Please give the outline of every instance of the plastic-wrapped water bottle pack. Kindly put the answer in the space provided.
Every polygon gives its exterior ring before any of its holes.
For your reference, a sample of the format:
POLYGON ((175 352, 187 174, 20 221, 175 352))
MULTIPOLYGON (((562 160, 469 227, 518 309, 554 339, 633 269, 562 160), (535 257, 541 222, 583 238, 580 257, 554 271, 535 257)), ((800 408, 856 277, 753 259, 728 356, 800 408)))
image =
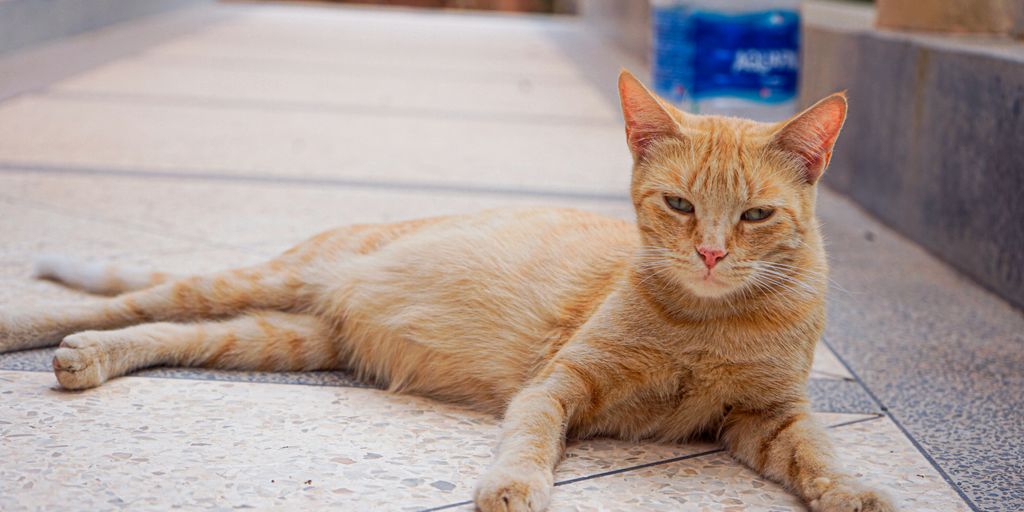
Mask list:
POLYGON ((799 76, 800 0, 653 0, 652 5, 652 80, 655 91, 664 98, 694 113, 729 115, 771 121, 783 119, 794 113, 799 76))

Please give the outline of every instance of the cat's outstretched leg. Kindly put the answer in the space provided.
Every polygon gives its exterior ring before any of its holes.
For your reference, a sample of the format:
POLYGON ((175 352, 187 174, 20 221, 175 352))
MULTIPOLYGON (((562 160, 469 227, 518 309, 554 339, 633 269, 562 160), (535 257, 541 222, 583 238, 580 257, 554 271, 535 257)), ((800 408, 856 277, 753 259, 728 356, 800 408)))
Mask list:
POLYGON ((297 271, 276 260, 265 265, 188 278, 90 303, 27 308, 8 307, 0 308, 0 352, 56 345, 64 336, 86 330, 107 330, 156 321, 181 321, 199 318, 216 318, 236 315, 247 310, 292 310, 303 306, 303 282, 297 271))
POLYGON ((576 367, 553 363, 547 376, 518 393, 509 405, 504 418, 502 436, 496 457, 490 468, 477 484, 474 495, 475 504, 482 512, 535 512, 547 509, 554 480, 554 469, 564 450, 566 430, 575 416, 588 400, 593 378, 577 371, 576 367))
POLYGON ((59 255, 50 254, 41 256, 35 260, 34 277, 55 281, 72 288, 95 294, 112 295, 144 289, 170 281, 183 279, 185 276, 175 276, 162 272, 154 272, 108 262, 92 262, 59 255))
POLYGON ((251 314, 225 321, 183 324, 173 323, 151 323, 110 331, 86 331, 67 336, 54 356, 53 365, 58 380, 65 389, 83 389, 97 386, 108 380, 142 368, 160 365, 179 366, 198 366, 215 368, 276 371, 294 371, 338 368, 341 364, 340 344, 331 334, 331 327, 314 316, 268 311, 251 314))
POLYGON ((790 408, 783 407, 774 412, 732 410, 726 418, 724 440, 733 456, 762 474, 785 485, 806 501, 814 511, 840 512, 893 512, 895 508, 884 494, 864 487, 853 478, 836 470, 830 444, 825 431, 813 421, 806 406, 796 404, 790 408))

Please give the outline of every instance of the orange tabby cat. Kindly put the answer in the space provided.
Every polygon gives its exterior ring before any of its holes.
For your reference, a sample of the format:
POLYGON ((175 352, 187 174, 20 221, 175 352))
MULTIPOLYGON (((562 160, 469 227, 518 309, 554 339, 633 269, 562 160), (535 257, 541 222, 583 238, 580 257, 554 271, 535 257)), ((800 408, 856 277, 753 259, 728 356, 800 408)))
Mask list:
POLYGON ((685 114, 657 100, 631 74, 622 73, 619 83, 628 143, 635 162, 631 189, 636 225, 579 211, 554 209, 505 210, 384 225, 357 225, 326 232, 259 266, 182 279, 50 258, 40 261, 39 274, 88 291, 120 295, 90 304, 0 312, 0 352, 49 345, 63 338, 52 363, 61 386, 70 389, 88 388, 145 366, 176 365, 263 370, 351 369, 363 378, 395 390, 461 402, 504 415, 503 435, 494 463, 475 489, 476 504, 483 510, 541 510, 547 506, 565 438, 603 435, 631 439, 683 440, 703 433, 717 436, 737 459, 795 492, 817 511, 892 511, 889 501, 836 470, 826 434, 810 417, 804 387, 825 318, 826 263, 815 215, 815 185, 828 163, 846 113, 846 97, 833 94, 787 122, 775 124, 685 114))

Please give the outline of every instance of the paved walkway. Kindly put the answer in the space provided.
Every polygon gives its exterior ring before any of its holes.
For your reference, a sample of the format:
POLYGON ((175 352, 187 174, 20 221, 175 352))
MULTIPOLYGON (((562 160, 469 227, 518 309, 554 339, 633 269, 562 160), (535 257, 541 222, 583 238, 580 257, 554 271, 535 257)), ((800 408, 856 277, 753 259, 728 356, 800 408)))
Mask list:
MULTIPOLYGON (((569 205, 629 219, 629 161, 614 95, 614 78, 620 64, 643 69, 590 36, 572 19, 236 4, 182 12, 107 30, 0 61, 0 70, 21 69, 19 76, 0 81, 0 304, 88 300, 53 284, 29 280, 31 259, 41 251, 105 258, 179 272, 201 272, 259 261, 318 231, 343 223, 384 221, 523 204, 569 205)), ((77 509, 136 508, 339 507, 350 510, 466 509, 474 481, 487 465, 498 430, 496 419, 426 399, 385 394, 333 372, 280 374, 154 368, 82 393, 59 392, 48 369, 51 349, 0 355, 0 510, 52 508, 73 503, 77 509)), ((820 207, 836 263, 829 342, 854 365, 852 371, 824 344, 819 348, 809 392, 850 470, 892 493, 905 510, 966 511, 961 486, 977 500, 992 490, 1003 505, 1020 495, 993 475, 952 482, 958 459, 956 447, 918 425, 913 406, 886 414, 882 407, 907 400, 879 368, 920 368, 886 361, 878 342, 903 348, 909 327, 893 342, 894 309, 915 322, 908 299, 955 290, 962 300, 987 308, 970 324, 1012 347, 1002 364, 1014 368, 1013 332, 1024 332, 1021 316, 866 217, 849 202, 823 190, 820 207), (910 272, 931 283, 883 300, 872 296, 878 286, 898 286, 910 272)), ((571 444, 558 473, 553 509, 654 510, 800 510, 795 499, 708 445, 664 445, 596 440, 571 444)), ((955 321, 941 303, 931 313, 955 321)), ((1006 462, 1010 479, 1020 458, 1006 462)), ((935 362, 923 352, 916 361, 935 362)))

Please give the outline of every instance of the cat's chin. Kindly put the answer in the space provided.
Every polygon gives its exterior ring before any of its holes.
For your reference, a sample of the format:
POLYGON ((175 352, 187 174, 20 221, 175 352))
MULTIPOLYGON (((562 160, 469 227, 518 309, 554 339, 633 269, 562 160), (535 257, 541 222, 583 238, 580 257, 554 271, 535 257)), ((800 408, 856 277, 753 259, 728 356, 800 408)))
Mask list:
POLYGON ((720 278, 706 278, 703 276, 698 278, 692 279, 687 283, 687 287, 692 294, 698 297, 711 299, 722 298, 732 293, 736 287, 726 282, 720 278))

